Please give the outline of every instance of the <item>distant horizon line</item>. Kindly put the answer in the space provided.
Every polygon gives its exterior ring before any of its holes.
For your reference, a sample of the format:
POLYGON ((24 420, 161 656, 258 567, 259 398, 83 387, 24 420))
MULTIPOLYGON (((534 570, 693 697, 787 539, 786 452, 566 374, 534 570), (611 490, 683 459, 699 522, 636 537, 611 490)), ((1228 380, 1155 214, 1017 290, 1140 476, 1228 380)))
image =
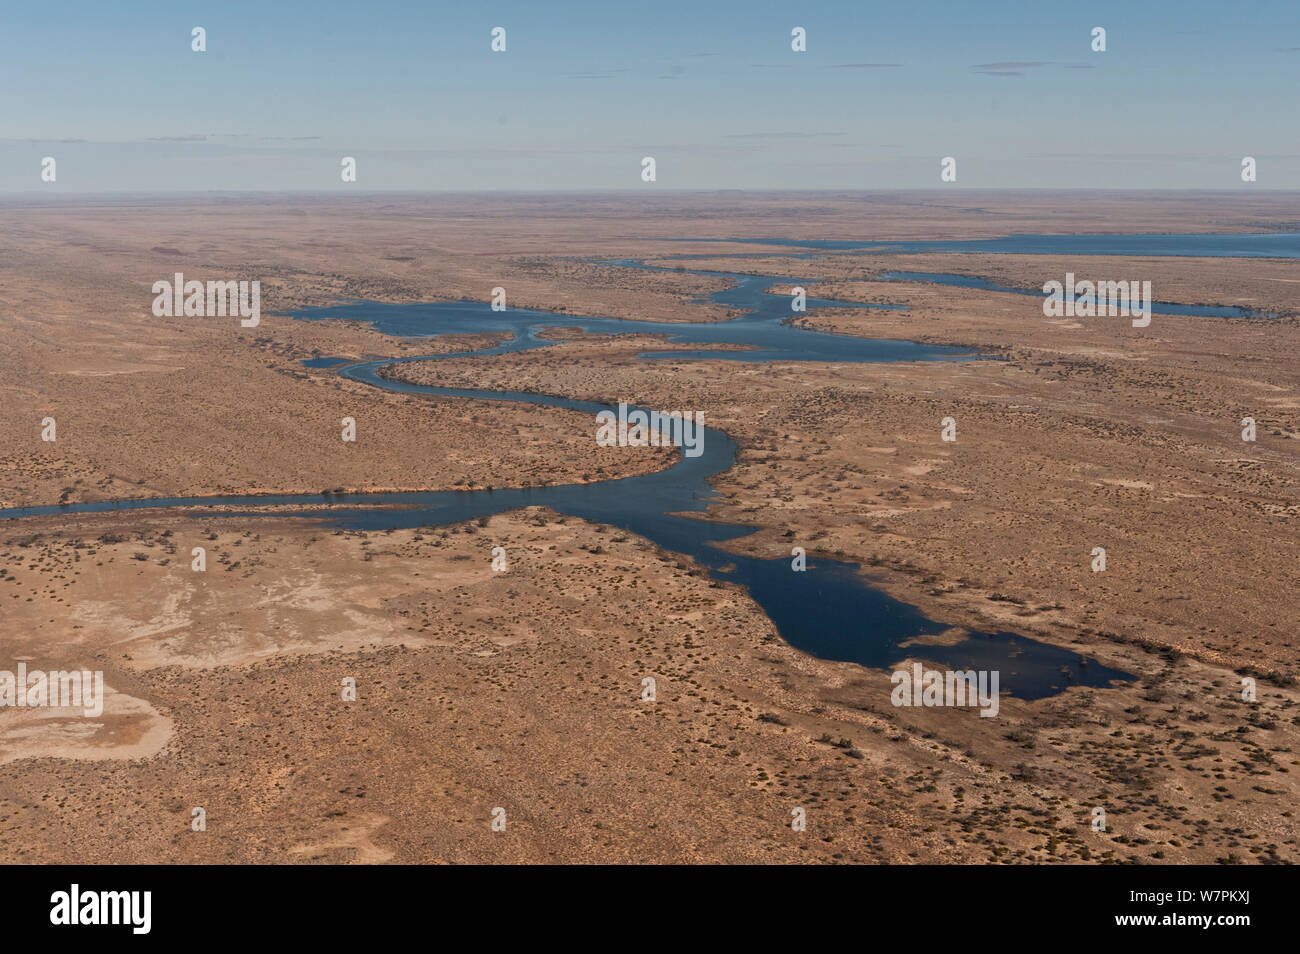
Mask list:
POLYGON ((1300 187, 1259 188, 1244 185, 1230 188, 1176 187, 1096 187, 1033 186, 1015 187, 963 187, 939 186, 852 188, 743 188, 725 187, 637 188, 469 189, 420 189, 416 188, 323 190, 317 189, 104 190, 86 191, 53 190, 40 188, 18 191, 0 191, 0 200, 8 198, 30 198, 51 193, 48 198, 179 196, 254 196, 277 195, 313 196, 337 198, 385 195, 576 195, 648 196, 670 194, 755 194, 774 195, 807 194, 892 194, 921 193, 932 195, 948 192, 961 194, 1094 193, 1194 194, 1238 196, 1254 193, 1300 193, 1300 187))

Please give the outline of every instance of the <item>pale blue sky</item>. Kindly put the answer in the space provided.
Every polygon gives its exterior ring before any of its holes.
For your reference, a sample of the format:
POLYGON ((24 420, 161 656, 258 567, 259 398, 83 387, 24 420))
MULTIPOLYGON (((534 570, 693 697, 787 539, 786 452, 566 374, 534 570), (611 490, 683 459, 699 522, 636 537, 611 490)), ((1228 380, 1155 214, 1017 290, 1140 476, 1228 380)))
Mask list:
POLYGON ((0 31, 0 192, 487 189, 939 188, 939 158, 958 158, 958 188, 1300 188, 1300 2, 929 2, 608 2, 449 3, 372 0, 368 2, 67 2, 11 3, 0 31), (1259 161, 1259 182, 1245 187, 1238 175, 1244 154, 1259 161), (345 154, 358 159, 358 183, 341 183, 338 163, 345 154), (40 182, 40 159, 49 154, 59 162, 57 183, 40 182), (640 159, 655 156, 659 181, 641 183, 640 159), (490 52, 490 29, 506 27, 508 51, 490 52), (190 30, 207 28, 207 53, 190 51, 190 30), (1090 50, 1092 27, 1107 28, 1108 52, 1090 50), (790 50, 793 26, 807 29, 808 52, 790 50))

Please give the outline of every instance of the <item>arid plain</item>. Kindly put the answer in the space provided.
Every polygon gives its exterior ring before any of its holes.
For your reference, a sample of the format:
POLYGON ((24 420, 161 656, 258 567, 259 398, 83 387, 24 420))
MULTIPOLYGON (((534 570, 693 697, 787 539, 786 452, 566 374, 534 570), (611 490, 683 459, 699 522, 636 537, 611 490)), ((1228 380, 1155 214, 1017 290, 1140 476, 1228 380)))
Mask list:
POLYGON ((242 493, 498 488, 599 481, 669 467, 668 450, 596 446, 592 417, 574 411, 460 398, 387 393, 302 364, 311 357, 406 357, 488 346, 490 334, 419 340, 389 337, 358 321, 294 321, 284 311, 341 301, 486 301, 503 286, 512 308, 666 322, 727 320, 734 312, 696 299, 728 281, 687 271, 638 271, 598 265, 595 258, 798 278, 813 296, 903 304, 906 310, 813 310, 795 323, 851 335, 963 346, 987 357, 972 361, 856 364, 636 358, 678 347, 648 336, 578 334, 557 321, 547 349, 402 364, 389 373, 412 382, 700 410, 741 447, 703 518, 754 527, 728 546, 738 554, 789 558, 792 547, 859 563, 874 584, 949 626, 1014 631, 1136 675, 1112 688, 1075 687, 1034 702, 1004 696, 997 719, 970 709, 894 708, 888 671, 816 659, 789 647, 746 591, 633 534, 533 507, 448 527, 362 532, 299 516, 250 517, 231 508, 26 517, 0 521, 0 668, 102 669, 109 690, 101 718, 60 710, 0 709, 0 858, 7 862, 569 862, 1290 863, 1300 860, 1300 666, 1300 273, 1294 260, 853 252, 678 241, 683 238, 956 239, 1035 233, 1300 231, 1300 196, 1245 191, 1213 194, 1023 193, 252 196, 8 201, 0 207, 0 507, 242 493), (1034 296, 880 279, 888 271, 963 273, 1031 290, 1064 276, 1148 279, 1159 301, 1247 306, 1272 318, 1048 319, 1034 296), (151 285, 180 270, 186 277, 260 280, 263 319, 153 317, 151 285), (191 571, 192 547, 207 548, 207 572, 191 571), (356 443, 339 440, 343 417, 357 420, 356 443), (492 571, 494 546, 512 555, 507 572, 492 571), (1257 420, 1257 441, 1242 442, 1240 420, 1257 420), (340 699, 341 679, 357 680, 357 701, 340 699), (1091 569, 1093 547, 1107 548, 1106 572, 1091 569), (957 442, 940 439, 944 417, 957 421, 957 442), (41 441, 43 419, 57 420, 57 441, 41 441), (1257 700, 1242 701, 1242 678, 1257 680, 1257 700), (643 677, 657 679, 657 699, 641 699, 643 677), (807 831, 791 829, 794 807, 807 810, 807 831))

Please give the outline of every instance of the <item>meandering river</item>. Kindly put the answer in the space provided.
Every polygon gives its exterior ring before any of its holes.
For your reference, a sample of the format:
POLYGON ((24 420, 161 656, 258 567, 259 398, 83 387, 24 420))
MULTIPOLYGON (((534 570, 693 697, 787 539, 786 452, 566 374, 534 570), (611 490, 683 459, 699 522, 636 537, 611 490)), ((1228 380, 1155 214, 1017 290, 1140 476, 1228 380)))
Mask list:
MULTIPOLYGON (((717 546, 753 533, 755 528, 700 519, 715 494, 709 479, 734 466, 737 446, 724 432, 707 427, 700 457, 681 456, 665 471, 595 483, 512 489, 395 493, 246 495, 129 500, 2 509, 0 519, 65 514, 184 508, 200 516, 225 507, 247 519, 303 517, 350 529, 376 530, 447 525, 529 506, 544 506, 576 518, 613 525, 647 538, 664 549, 692 557, 716 579, 742 585, 792 646, 819 657, 888 670, 909 656, 949 669, 999 670, 1002 692, 1028 699, 1046 697, 1073 685, 1104 686, 1134 677, 1063 649, 1010 632, 969 632, 943 645, 914 645, 916 637, 935 636, 950 628, 868 583, 858 564, 811 556, 804 572, 794 570, 789 555, 767 560, 731 553, 717 546), (323 506, 330 510, 282 509, 323 506)), ((654 334, 678 344, 741 346, 751 350, 647 351, 644 359, 704 357, 742 361, 946 361, 979 359, 967 351, 906 341, 858 338, 797 328, 789 324, 790 297, 768 293, 775 284, 801 282, 796 278, 708 272, 729 282, 704 300, 745 310, 739 319, 704 323, 664 323, 585 317, 518 309, 495 312, 481 301, 398 305, 356 302, 294 313, 301 320, 353 319, 367 321, 386 334, 407 337, 494 333, 510 335, 502 344, 477 351, 336 364, 335 373, 376 388, 406 394, 516 402, 574 410, 590 416, 594 440, 596 412, 611 409, 601 404, 526 392, 435 387, 404 382, 380 374, 381 369, 403 363, 514 352, 551 345, 540 333, 546 328, 576 327, 593 334, 654 334)), ((902 307, 810 298, 807 309, 902 307)), ((638 262, 618 261, 610 267, 638 267, 638 262)), ((313 359, 308 363, 325 368, 332 359, 313 359)))

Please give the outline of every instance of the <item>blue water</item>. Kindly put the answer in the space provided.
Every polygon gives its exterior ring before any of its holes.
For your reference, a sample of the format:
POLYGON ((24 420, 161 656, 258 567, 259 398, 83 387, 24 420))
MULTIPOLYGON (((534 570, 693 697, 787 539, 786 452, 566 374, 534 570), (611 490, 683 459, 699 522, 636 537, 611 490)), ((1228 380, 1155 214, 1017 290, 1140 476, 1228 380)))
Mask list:
MULTIPOLYGON (((802 329, 786 323, 794 316, 789 295, 767 293, 768 288, 780 283, 809 284, 811 280, 717 272, 690 272, 725 279, 732 284, 699 300, 746 311, 742 316, 728 321, 680 323, 623 320, 514 308, 496 312, 485 302, 469 301, 392 304, 353 302, 293 312, 294 317, 306 320, 357 320, 367 322, 384 334, 408 338, 456 334, 510 335, 510 339, 495 347, 472 353, 488 355, 536 349, 554 343, 537 336, 545 328, 567 327, 602 335, 639 334, 662 336, 674 344, 742 346, 750 350, 730 351, 704 348, 688 352, 648 351, 639 356, 651 359, 707 358, 748 362, 791 361, 873 362, 966 360, 973 357, 968 349, 922 344, 905 340, 866 338, 802 329)), ((807 309, 826 308, 904 310, 903 305, 863 303, 830 299, 807 298, 807 309)), ((603 263, 610 267, 631 267, 667 271, 624 260, 603 263)))
MULTIPOLYGON (((915 281, 950 286, 1027 295, 1042 299, 1046 296, 1040 291, 1003 285, 987 279, 957 274, 924 272, 899 271, 882 274, 881 280, 889 281, 898 280, 915 281)), ((1270 318, 1278 316, 1234 306, 1204 305, 1193 305, 1163 302, 1153 302, 1151 308, 1153 314, 1227 318, 1258 317, 1270 318)), ((1063 292, 1050 296, 1058 300, 1063 297, 1063 292)), ((1081 280, 1084 276, 1076 276, 1076 280, 1081 280)))
POLYGON ((305 359, 301 362, 304 366, 312 368, 330 368, 349 363, 349 359, 336 357, 318 357, 320 358, 305 359))
MULTIPOLYGON (((858 564, 810 556, 806 572, 793 571, 789 557, 762 559, 728 553, 715 545, 754 533, 754 528, 701 520, 710 500, 718 498, 709 480, 734 466, 737 447, 726 433, 706 427, 699 457, 680 455, 667 471, 595 483, 492 490, 354 494, 301 494, 188 497, 0 509, 0 519, 184 507, 199 516, 230 507, 241 517, 311 518, 349 529, 376 530, 447 525, 529 506, 543 506, 583 520, 613 525, 649 539, 662 548, 694 558, 713 578, 743 585, 790 645, 818 657, 890 670, 906 658, 923 659, 944 668, 999 671, 1002 692, 1028 699, 1047 697, 1073 685, 1106 686, 1133 676, 1084 659, 1077 653, 1008 632, 968 632, 952 646, 909 646, 914 638, 941 633, 950 628, 865 582, 858 564), (267 507, 331 507, 328 511, 267 512, 267 507)), ((343 366, 334 372, 362 384, 398 393, 514 402, 568 409, 590 415, 594 441, 596 412, 611 409, 597 403, 515 391, 446 388, 406 383, 383 377, 382 368, 408 362, 486 355, 546 346, 534 336, 540 328, 564 325, 604 334, 643 332, 668 335, 670 340, 704 344, 734 343, 758 348, 742 355, 703 351, 709 357, 739 360, 858 361, 949 360, 973 357, 956 349, 825 334, 787 326, 789 298, 765 292, 781 278, 734 275, 735 284, 709 298, 747 311, 728 322, 663 325, 515 310, 494 312, 482 302, 394 305, 361 302, 296 313, 303 320, 364 319, 386 334, 421 337, 449 334, 510 332, 512 340, 474 352, 364 361, 343 366)), ((823 299, 808 299, 808 307, 881 307, 823 299)))
POLYGON ((812 240, 781 238, 677 239, 657 239, 669 242, 719 242, 767 245, 835 251, 866 250, 895 253, 921 253, 925 252, 1092 255, 1258 258, 1300 258, 1300 232, 1233 234, 1203 233, 1101 234, 1022 234, 986 239, 908 241, 879 240, 812 240))

